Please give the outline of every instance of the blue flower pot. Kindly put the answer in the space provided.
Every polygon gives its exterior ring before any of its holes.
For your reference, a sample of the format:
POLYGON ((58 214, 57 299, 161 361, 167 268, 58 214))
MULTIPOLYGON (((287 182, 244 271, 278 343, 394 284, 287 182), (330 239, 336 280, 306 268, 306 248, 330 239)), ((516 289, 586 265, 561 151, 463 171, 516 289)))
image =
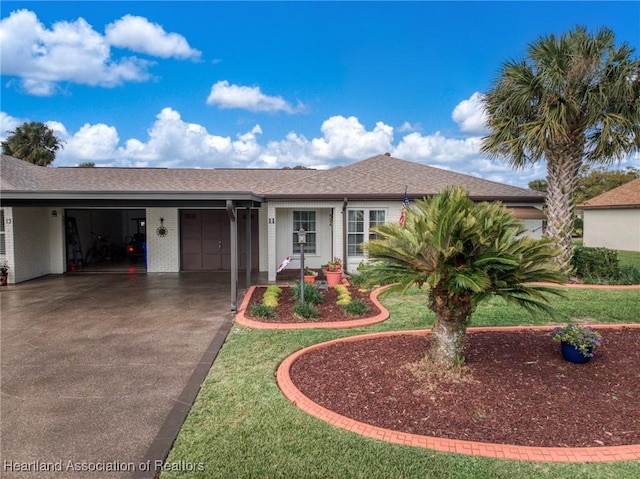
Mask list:
MULTIPOLYGON (((562 341, 561 344, 561 350, 563 358, 567 361, 580 364, 588 362, 591 358, 590 356, 586 356, 581 353, 576 347, 566 342, 562 341)), ((590 349, 587 351, 591 352, 590 349)))

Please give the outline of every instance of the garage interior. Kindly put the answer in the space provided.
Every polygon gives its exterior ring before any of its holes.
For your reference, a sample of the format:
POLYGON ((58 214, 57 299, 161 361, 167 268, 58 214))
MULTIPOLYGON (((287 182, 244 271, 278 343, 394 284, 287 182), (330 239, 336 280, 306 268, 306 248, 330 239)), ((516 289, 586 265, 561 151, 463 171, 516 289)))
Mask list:
MULTIPOLYGON (((66 223, 66 244, 67 272, 146 272, 146 211, 142 209, 67 209, 65 213, 66 223)), ((180 209, 180 271, 231 271, 230 224, 226 209, 180 209)), ((248 260, 254 273, 259 269, 258 211, 254 209, 238 209, 238 269, 246 272, 248 260), (247 248, 247 238, 251 238, 251 250, 247 248), (251 221, 247 222, 249 210, 251 221)))
POLYGON ((146 216, 145 209, 67 209, 65 213, 66 223, 66 248, 67 272, 95 272, 99 271, 108 272, 145 272, 146 216))

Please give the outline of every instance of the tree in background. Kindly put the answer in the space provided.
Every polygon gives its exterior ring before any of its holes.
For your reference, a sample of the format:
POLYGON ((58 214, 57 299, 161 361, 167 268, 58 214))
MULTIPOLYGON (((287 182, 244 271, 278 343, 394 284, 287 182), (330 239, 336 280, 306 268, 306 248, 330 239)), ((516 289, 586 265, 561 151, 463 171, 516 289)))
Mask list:
POLYGON ((573 206, 580 169, 583 164, 611 164, 640 149, 640 60, 632 57, 634 50, 626 42, 616 48, 614 33, 605 27, 593 35, 589 35, 584 27, 578 27, 560 36, 551 35, 542 37, 528 47, 528 57, 521 60, 504 62, 497 79, 484 99, 490 133, 483 138, 482 151, 494 157, 506 159, 514 168, 525 168, 546 159, 548 192, 546 198, 548 222, 547 235, 556 239, 562 251, 558 259, 566 271, 570 271, 573 206))
POLYGON ((581 168, 580 177, 577 184, 575 198, 574 200, 575 204, 581 204, 588 200, 625 184, 640 177, 640 170, 633 167, 628 167, 623 170, 613 170, 609 171, 603 168, 599 168, 591 169, 587 164, 581 168))
POLYGON ((529 188, 543 193, 547 193, 548 187, 547 181, 544 179, 536 179, 528 183, 529 188))
POLYGON ((428 306, 435 314, 429 352, 425 359, 439 371, 452 370, 464 360, 463 351, 467 325, 478 303, 493 296, 498 296, 509 302, 531 309, 551 310, 548 305, 546 293, 559 294, 559 289, 532 284, 538 282, 562 282, 565 278, 556 260, 558 250, 550 238, 536 240, 525 234, 525 227, 505 207, 495 202, 474 203, 461 187, 450 187, 434 197, 417 201, 407 209, 404 226, 399 223, 388 223, 375 228, 376 238, 363 245, 372 261, 361 268, 362 276, 371 284, 396 283, 395 288, 405 292, 413 285, 428 285, 428 306))
POLYGON ((62 142, 54 134, 54 132, 43 123, 39 122, 25 122, 13 131, 9 131, 10 136, 6 140, 1 143, 3 154, 9 155, 40 166, 49 166, 55 159, 56 151, 63 147, 62 142))
POLYGON ((92 168, 96 166, 95 163, 96 162, 85 162, 78 164, 77 167, 82 168, 92 168))
MULTIPOLYGON (((640 170, 634 167, 627 167, 623 170, 607 170, 606 168, 600 167, 593 169, 588 165, 583 165, 580 170, 580 175, 577 183, 574 204, 581 204, 588 200, 625 184, 640 177, 640 170)), ((528 188, 545 193, 547 192, 547 181, 543 179, 536 179, 528 183, 528 188)))

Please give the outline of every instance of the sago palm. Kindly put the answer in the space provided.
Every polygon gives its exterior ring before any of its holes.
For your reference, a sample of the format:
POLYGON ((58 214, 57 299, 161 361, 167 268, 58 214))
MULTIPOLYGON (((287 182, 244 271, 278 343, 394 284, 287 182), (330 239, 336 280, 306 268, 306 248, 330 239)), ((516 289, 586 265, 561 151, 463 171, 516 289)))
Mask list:
POLYGON ((43 123, 39 122, 26 122, 14 130, 8 133, 12 134, 1 144, 3 153, 26 161, 41 166, 48 166, 55 160, 56 152, 62 146, 62 142, 55 136, 54 132, 43 123))
POLYGON ((552 311, 548 304, 547 293, 558 294, 558 289, 532 284, 536 282, 562 282, 565 278, 556 260, 557 250, 550 239, 536 240, 526 235, 523 225, 500 203, 474 203, 461 187, 450 187, 434 197, 416 201, 407 212, 405 225, 390 223, 375 228, 378 238, 363 244, 371 260, 362 270, 371 283, 396 283, 395 288, 404 291, 415 284, 428 286, 428 306, 435 314, 431 344, 427 359, 441 368, 452 368, 464 358, 463 351, 467 325, 478 303, 494 295, 527 308, 552 311))
POLYGON ((625 43, 616 48, 613 32, 604 28, 592 37, 582 26, 560 36, 551 35, 543 37, 528 47, 528 57, 518 61, 507 61, 501 68, 497 79, 484 100, 490 133, 483 139, 482 150, 491 156, 506 159, 514 168, 526 168, 542 160, 546 160, 548 189, 547 194, 548 236, 556 238, 561 248, 560 262, 568 272, 571 255, 571 235, 573 216, 573 201, 581 164, 609 164, 637 151, 640 147, 640 60, 632 57, 634 50, 625 43))

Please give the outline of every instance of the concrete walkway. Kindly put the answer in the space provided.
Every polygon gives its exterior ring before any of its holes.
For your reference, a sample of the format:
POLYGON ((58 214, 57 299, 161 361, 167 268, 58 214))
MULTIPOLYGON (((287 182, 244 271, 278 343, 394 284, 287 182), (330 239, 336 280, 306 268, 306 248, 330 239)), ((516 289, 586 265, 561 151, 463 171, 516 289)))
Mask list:
POLYGON ((4 478, 98 478, 153 477, 155 461, 163 459, 231 325, 232 315, 229 309, 229 274, 220 276, 204 273, 178 274, 110 274, 50 276, 2 288, 0 293, 1 311, 1 333, 0 476, 4 478))

